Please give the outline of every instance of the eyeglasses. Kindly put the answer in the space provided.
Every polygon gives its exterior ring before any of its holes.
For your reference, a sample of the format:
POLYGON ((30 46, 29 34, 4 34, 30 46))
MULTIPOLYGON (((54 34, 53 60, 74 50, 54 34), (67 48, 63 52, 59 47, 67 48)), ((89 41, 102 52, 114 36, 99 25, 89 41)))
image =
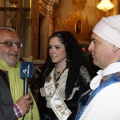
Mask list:
POLYGON ((0 42, 0 44, 3 44, 8 47, 14 47, 16 44, 18 48, 24 47, 22 46, 24 45, 20 42, 16 42, 7 41, 3 42, 0 42))

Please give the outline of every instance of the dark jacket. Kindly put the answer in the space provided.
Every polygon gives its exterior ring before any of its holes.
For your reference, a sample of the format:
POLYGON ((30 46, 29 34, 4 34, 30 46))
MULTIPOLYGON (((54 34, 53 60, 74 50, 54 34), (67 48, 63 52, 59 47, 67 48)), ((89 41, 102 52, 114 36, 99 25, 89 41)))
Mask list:
POLYGON ((0 120, 14 120, 14 116, 15 116, 13 108, 13 102, 9 86, 9 84, 6 73, 0 70, 0 120))

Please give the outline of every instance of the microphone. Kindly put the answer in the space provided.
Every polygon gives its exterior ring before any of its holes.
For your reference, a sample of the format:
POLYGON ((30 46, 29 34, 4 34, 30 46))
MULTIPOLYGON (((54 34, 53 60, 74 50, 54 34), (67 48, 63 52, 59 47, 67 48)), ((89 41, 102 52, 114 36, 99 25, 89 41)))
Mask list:
POLYGON ((32 62, 22 62, 20 69, 20 76, 23 80, 24 78, 24 91, 23 95, 26 95, 28 92, 28 78, 32 78, 34 71, 34 66, 32 62))

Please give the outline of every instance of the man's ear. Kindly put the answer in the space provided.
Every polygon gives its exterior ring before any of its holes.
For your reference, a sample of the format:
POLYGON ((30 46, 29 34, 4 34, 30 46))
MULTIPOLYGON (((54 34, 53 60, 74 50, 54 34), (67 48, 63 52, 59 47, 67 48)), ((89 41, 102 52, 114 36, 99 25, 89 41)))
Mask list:
POLYGON ((116 53, 120 48, 116 47, 118 46, 113 45, 113 52, 116 53))

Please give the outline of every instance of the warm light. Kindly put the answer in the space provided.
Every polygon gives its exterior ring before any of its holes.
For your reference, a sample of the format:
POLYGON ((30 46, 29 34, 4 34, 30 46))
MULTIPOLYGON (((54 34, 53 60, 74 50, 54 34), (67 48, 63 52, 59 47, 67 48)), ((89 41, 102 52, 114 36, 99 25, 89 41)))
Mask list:
POLYGON ((107 11, 113 8, 114 7, 113 3, 109 0, 102 0, 99 4, 98 2, 97 8, 106 12, 107 11))

